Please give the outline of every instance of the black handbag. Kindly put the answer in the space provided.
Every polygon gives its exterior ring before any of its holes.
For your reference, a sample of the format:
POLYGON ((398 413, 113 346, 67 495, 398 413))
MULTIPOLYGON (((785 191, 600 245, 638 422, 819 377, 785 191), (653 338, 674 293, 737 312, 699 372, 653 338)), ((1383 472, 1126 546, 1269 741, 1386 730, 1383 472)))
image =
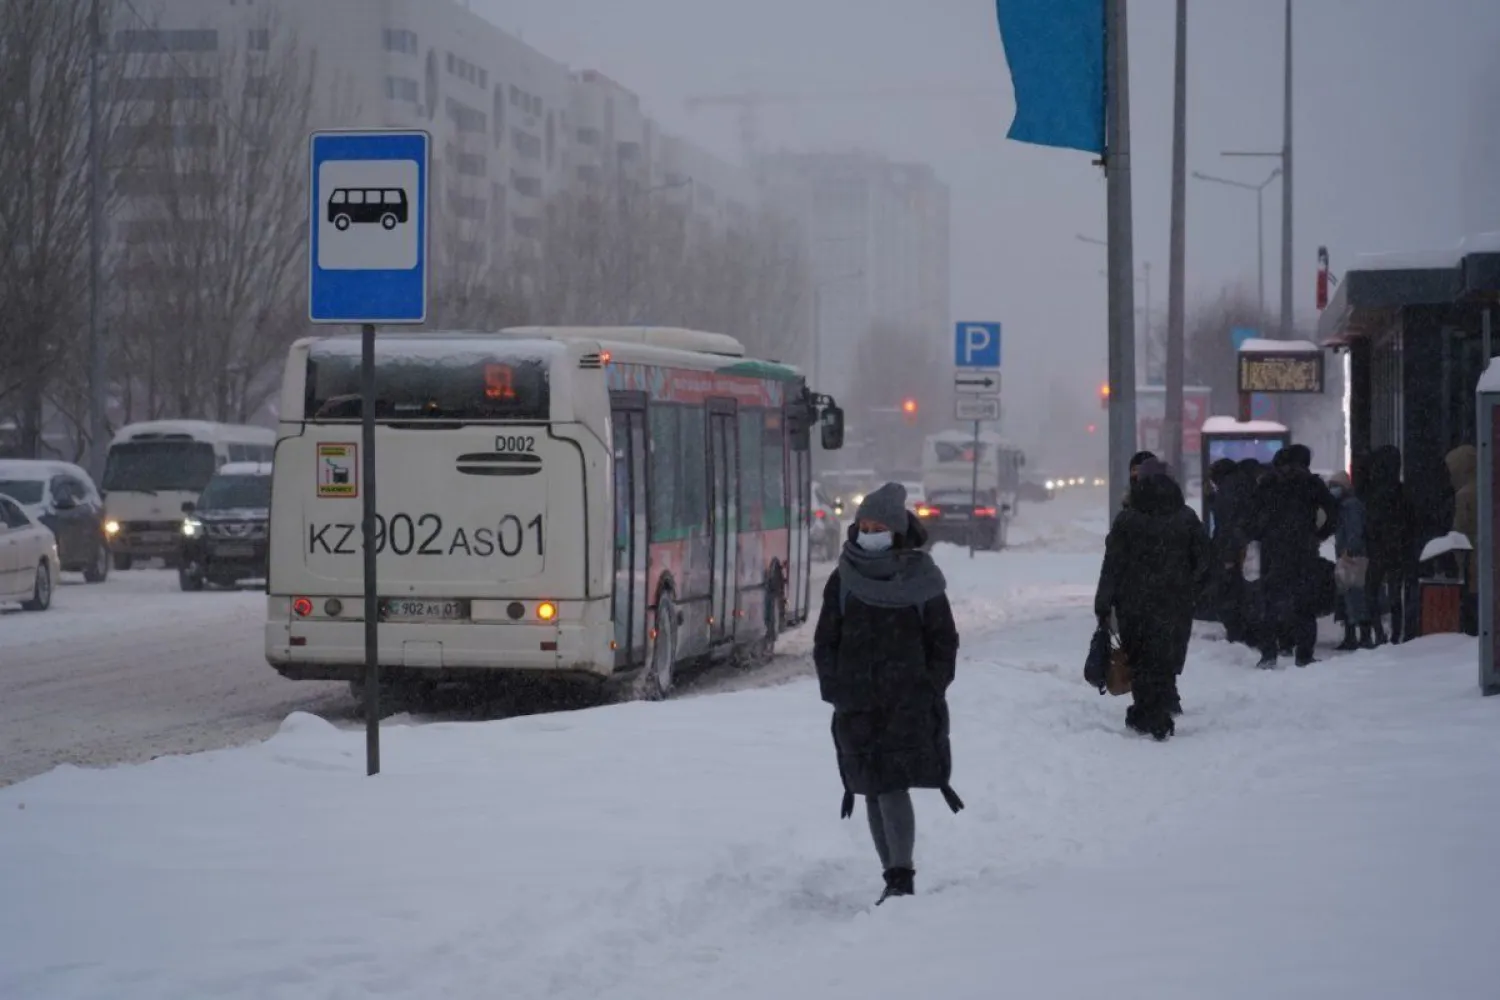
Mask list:
POLYGON ((1109 668, 1112 652, 1111 634, 1108 627, 1101 624, 1094 630, 1084 668, 1084 677, 1086 682, 1103 694, 1107 692, 1109 668))

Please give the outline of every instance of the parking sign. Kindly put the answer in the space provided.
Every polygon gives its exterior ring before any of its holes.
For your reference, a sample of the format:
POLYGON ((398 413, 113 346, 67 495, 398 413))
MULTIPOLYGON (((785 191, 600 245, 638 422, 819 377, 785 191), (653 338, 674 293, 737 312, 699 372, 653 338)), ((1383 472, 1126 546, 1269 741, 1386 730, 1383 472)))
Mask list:
POLYGON ((1001 367, 1001 323, 980 322, 976 323, 957 323, 955 331, 955 365, 961 368, 982 368, 997 369, 1001 367))

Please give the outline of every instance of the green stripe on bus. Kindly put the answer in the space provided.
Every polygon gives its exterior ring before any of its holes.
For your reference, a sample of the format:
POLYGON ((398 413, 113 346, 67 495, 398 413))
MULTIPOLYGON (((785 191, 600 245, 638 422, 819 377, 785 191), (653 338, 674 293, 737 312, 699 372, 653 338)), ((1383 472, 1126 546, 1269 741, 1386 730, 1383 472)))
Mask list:
POLYGON ((719 374, 739 375, 774 379, 782 381, 793 381, 800 377, 798 372, 792 367, 772 362, 753 360, 746 360, 716 370, 719 374))

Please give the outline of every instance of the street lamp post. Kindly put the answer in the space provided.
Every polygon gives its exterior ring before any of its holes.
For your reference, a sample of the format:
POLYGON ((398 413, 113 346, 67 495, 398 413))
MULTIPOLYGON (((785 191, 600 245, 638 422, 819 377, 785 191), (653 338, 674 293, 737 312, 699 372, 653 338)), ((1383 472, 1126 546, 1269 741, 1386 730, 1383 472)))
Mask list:
POLYGON ((1282 220, 1281 301, 1280 331, 1282 340, 1291 340, 1293 328, 1293 246, 1292 95, 1293 68, 1292 29, 1292 0, 1285 0, 1284 51, 1284 106, 1283 143, 1280 151, 1233 151, 1220 154, 1226 157, 1276 158, 1280 160, 1283 183, 1282 220))
POLYGON ((1257 244, 1257 278, 1258 300, 1260 322, 1264 322, 1265 310, 1263 223, 1263 194, 1266 188, 1282 174, 1281 168, 1277 166, 1261 184, 1253 184, 1194 171, 1193 177, 1202 181, 1219 184, 1253 192, 1256 196, 1257 244))
MULTIPOLYGON (((1144 307, 1137 307, 1135 312, 1142 315, 1143 325, 1146 334, 1145 345, 1145 359, 1148 383, 1150 382, 1152 349, 1151 339, 1152 333, 1151 288, 1151 264, 1149 260, 1141 262, 1142 274, 1135 277, 1136 284, 1143 284, 1144 307)), ((1079 233, 1075 237, 1078 241, 1100 246, 1107 246, 1106 241, 1079 233)), ((1107 272, 1101 271, 1099 275, 1107 277, 1107 272)))

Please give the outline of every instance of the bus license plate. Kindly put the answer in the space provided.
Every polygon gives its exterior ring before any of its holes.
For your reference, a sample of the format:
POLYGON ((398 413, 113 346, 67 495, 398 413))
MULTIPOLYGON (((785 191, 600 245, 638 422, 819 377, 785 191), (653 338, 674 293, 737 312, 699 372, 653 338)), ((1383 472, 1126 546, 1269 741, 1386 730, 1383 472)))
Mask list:
POLYGON ((419 621, 444 620, 461 620, 468 616, 467 602, 454 600, 387 599, 382 602, 382 618, 386 620, 419 621))

